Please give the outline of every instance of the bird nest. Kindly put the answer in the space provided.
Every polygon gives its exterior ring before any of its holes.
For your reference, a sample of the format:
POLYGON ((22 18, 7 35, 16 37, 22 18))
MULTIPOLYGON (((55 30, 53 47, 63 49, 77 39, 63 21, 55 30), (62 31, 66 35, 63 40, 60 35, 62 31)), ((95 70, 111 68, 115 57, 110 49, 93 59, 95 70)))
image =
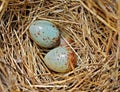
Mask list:
POLYGON ((39 92, 37 91, 44 92, 59 92, 63 91, 78 92, 78 91, 85 92, 120 92, 120 0, 1 0, 0 5, 0 88, 1 92, 39 92), (69 72, 65 73, 57 73, 48 69, 44 62, 44 57, 50 49, 40 48, 35 42, 30 39, 29 32, 29 27, 31 23, 35 20, 41 20, 39 19, 48 20, 55 24, 60 31, 66 33, 73 39, 73 43, 67 43, 72 50, 74 51, 77 56, 78 60, 77 59, 77 64, 74 69, 69 72))

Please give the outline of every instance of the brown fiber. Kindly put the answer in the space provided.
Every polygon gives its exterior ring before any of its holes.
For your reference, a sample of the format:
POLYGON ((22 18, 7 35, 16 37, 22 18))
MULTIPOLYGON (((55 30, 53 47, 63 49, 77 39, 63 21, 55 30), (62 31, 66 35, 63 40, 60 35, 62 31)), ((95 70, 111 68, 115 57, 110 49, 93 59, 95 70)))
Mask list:
MULTIPOLYGON (((120 0, 1 0, 0 3, 0 92, 120 92, 120 0), (49 50, 50 49, 44 49, 40 47, 34 42, 30 39, 29 34, 29 27, 33 20, 43 19, 48 20, 54 23, 60 31, 61 33, 64 32, 68 34, 74 41, 71 43, 67 42, 70 48, 74 51, 78 58, 76 67, 71 71, 67 73, 57 73, 52 71, 48 69, 44 62, 44 57, 49 50)), ((66 41, 64 37, 65 42, 66 41)))

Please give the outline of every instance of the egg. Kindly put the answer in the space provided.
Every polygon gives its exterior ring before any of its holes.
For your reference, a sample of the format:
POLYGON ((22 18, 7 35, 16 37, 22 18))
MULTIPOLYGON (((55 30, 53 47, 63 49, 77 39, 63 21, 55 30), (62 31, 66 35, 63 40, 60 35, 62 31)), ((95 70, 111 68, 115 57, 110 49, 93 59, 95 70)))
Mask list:
POLYGON ((70 38, 70 36, 67 34, 66 33, 61 33, 62 37, 60 38, 60 46, 68 46, 67 42, 70 44, 74 41, 70 38), (67 40, 65 41, 65 40, 67 40), (64 40, 65 39, 65 40, 64 40), (67 42, 66 41, 67 41, 67 42))
POLYGON ((46 48, 52 48, 58 46, 60 43, 60 32, 59 31, 52 22, 45 20, 37 20, 35 21, 30 25, 29 30, 30 36, 32 39, 33 40, 40 46, 46 48))
POLYGON ((62 72, 60 73, 64 72, 67 72, 71 70, 71 69, 75 67, 77 60, 77 58, 74 52, 69 48, 64 47, 60 46, 56 48, 55 48, 48 52, 44 58, 44 61, 47 67, 52 70, 56 72, 62 72))

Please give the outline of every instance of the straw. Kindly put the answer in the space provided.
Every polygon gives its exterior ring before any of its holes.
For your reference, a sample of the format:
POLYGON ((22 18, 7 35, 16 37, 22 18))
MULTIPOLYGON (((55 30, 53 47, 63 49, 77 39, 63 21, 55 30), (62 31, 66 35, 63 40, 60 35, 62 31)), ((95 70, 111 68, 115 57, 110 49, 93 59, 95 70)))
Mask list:
POLYGON ((0 88, 1 92, 45 92, 120 92, 120 0, 1 0, 0 3, 0 88), (36 20, 40 20, 41 19, 50 21, 55 24, 60 31, 60 33, 65 33, 73 40, 70 44, 65 37, 61 36, 76 55, 78 59, 77 58, 77 63, 75 67, 70 71, 66 73, 59 73, 52 71, 45 65, 44 60, 44 56, 52 49, 46 49, 39 46, 30 38, 29 32, 29 28, 31 24, 36 20))

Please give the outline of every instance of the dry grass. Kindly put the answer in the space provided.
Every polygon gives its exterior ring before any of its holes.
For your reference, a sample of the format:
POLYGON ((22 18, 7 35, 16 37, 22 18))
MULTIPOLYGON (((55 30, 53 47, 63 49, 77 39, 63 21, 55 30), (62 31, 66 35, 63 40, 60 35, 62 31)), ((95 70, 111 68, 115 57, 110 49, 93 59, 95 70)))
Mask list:
POLYGON ((19 92, 23 91, 28 92, 50 92, 48 91, 55 92, 62 92, 66 91, 75 92, 81 91, 82 92, 120 92, 120 0, 70 0, 72 1, 66 0, 25 0, 21 0, 11 1, 5 0, 4 7, 0 7, 1 11, 0 20, 1 18, 0 25, 0 88, 1 92, 19 92), (68 44, 75 52, 78 57, 77 65, 76 65, 75 69, 70 72, 66 73, 56 73, 48 69, 44 63, 44 55, 50 50, 41 48, 34 42, 30 39, 28 31, 30 23, 38 19, 43 19, 52 21, 58 27, 61 32, 66 32, 73 39, 73 43, 68 44))

